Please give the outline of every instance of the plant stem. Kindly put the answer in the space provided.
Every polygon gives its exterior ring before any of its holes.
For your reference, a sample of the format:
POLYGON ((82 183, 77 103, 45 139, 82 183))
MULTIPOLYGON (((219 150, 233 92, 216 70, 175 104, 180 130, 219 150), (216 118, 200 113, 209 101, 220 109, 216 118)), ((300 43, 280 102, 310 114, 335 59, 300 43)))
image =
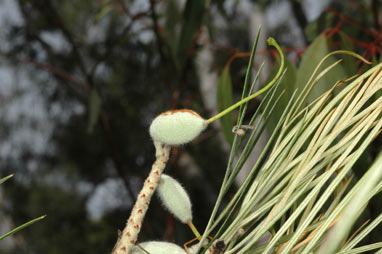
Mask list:
POLYGON ((187 221, 187 224, 190 228, 193 233, 194 233, 195 237, 199 240, 201 239, 201 236, 197 229, 192 222, 193 221, 189 221, 188 223, 187 221))
POLYGON ((265 86, 254 94, 247 97, 232 105, 226 109, 214 116, 205 121, 207 125, 222 117, 231 111, 243 104, 251 100, 261 94, 265 92, 279 79, 283 69, 284 69, 284 55, 280 47, 277 43, 276 40, 271 37, 267 40, 269 46, 274 46, 277 50, 280 55, 281 58, 281 62, 280 67, 277 73, 273 79, 265 86))
POLYGON ((159 183, 161 175, 164 169, 169 158, 171 148, 170 147, 159 142, 153 141, 156 149, 156 161, 153 163, 151 171, 148 177, 145 181, 141 191, 137 196, 137 200, 131 212, 131 214, 124 229, 122 233, 118 238, 117 242, 113 250, 112 249, 112 254, 130 254, 137 240, 145 214, 147 210, 152 196, 159 183))

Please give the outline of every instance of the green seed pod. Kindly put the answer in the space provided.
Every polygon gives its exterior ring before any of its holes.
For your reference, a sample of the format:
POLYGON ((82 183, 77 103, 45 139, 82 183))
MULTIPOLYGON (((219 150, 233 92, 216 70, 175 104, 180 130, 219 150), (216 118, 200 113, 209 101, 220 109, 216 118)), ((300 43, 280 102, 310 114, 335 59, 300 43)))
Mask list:
POLYGON ((181 145, 187 143, 191 141, 199 135, 207 126, 206 121, 198 114, 191 110, 184 109, 180 110, 173 110, 165 112, 156 117, 151 124, 149 132, 151 136, 154 141, 158 141, 167 145, 181 145))
POLYGON ((183 223, 187 223, 192 221, 192 217, 191 202, 189 197, 185 190, 178 181, 168 175, 162 174, 158 188, 157 187, 158 194, 164 206, 178 219, 183 223))
POLYGON ((140 246, 146 251, 144 251, 140 248, 138 246, 134 246, 132 250, 132 254, 147 254, 147 252, 151 254, 186 254, 185 250, 179 246, 175 244, 167 242, 155 241, 148 241, 150 242, 145 242, 140 244, 140 246))

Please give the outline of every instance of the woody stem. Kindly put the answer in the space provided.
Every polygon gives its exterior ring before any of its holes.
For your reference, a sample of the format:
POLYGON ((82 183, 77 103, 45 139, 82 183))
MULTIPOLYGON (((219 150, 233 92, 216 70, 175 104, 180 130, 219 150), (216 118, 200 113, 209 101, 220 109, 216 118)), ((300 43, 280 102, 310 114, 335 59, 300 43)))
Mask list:
POLYGON ((113 250, 111 254, 130 254, 137 240, 145 214, 147 210, 152 196, 159 183, 161 175, 164 169, 169 158, 171 148, 170 147, 159 142, 153 141, 156 149, 156 161, 153 163, 151 171, 149 175, 145 181, 141 191, 138 195, 136 202, 127 221, 126 225, 113 250))

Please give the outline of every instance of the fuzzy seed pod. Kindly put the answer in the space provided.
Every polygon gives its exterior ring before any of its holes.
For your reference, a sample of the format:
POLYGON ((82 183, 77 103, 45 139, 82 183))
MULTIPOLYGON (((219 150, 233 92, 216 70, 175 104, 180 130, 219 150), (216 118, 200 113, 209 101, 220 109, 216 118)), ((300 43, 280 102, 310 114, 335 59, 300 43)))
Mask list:
POLYGON ((206 127, 207 125, 206 121, 198 114, 191 110, 185 109, 180 110, 173 110, 165 112, 156 117, 151 124, 149 131, 151 136, 154 141, 158 141, 167 145, 181 145, 189 142, 196 138, 206 127))
POLYGON ((167 175, 162 174, 159 185, 157 189, 157 192, 164 206, 178 219, 183 223, 187 223, 192 221, 192 217, 191 202, 189 197, 187 193, 180 183, 173 178, 167 175))
POLYGON ((140 248, 138 246, 134 246, 133 251, 132 249, 132 254, 147 254, 146 251, 150 253, 151 254, 186 254, 186 251, 182 248, 175 244, 167 242, 155 241, 148 241, 150 242, 145 242, 140 244, 140 246, 144 249, 145 251, 140 248))

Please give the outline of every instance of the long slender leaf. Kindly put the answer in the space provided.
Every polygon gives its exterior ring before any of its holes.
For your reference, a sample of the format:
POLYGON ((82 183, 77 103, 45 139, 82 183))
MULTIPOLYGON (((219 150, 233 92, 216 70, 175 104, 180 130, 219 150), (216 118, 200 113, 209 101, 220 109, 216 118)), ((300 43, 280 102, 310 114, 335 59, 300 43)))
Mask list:
POLYGON ((331 253, 336 251, 339 247, 345 240, 348 235, 351 228, 354 223, 362 211, 364 206, 370 198, 368 195, 372 190, 377 183, 382 180, 382 153, 381 153, 366 174, 362 178, 354 188, 356 189, 356 193, 342 214, 336 225, 333 228, 327 236, 325 241, 321 246, 318 252, 320 254, 331 253))
POLYGON ((88 130, 87 128, 88 133, 92 133, 99 117, 99 113, 101 108, 101 99, 96 89, 93 88, 90 93, 89 100, 89 109, 88 130))
POLYGON ((14 176, 14 174, 11 174, 1 179, 0 180, 0 184, 4 183, 6 181, 14 176))
POLYGON ((183 69, 184 63, 194 40, 194 36, 199 29, 203 19, 206 4, 206 0, 187 0, 183 16, 183 22, 180 37, 178 43, 177 51, 178 63, 181 67, 180 69, 183 69))
MULTIPOLYGON (((233 104, 232 93, 232 89, 231 78, 229 70, 229 65, 226 65, 222 72, 218 82, 217 95, 217 108, 219 112, 227 108, 233 104)), ((220 119, 220 122, 223 133, 226 140, 231 146, 233 142, 233 135, 232 131, 233 125, 233 113, 231 112, 226 115, 220 119)))
POLYGON ((40 217, 39 217, 30 221, 19 226, 5 234, 0 236, 0 240, 2 240, 7 237, 23 229, 24 228, 29 226, 36 222, 45 218, 47 216, 45 215, 40 217))

